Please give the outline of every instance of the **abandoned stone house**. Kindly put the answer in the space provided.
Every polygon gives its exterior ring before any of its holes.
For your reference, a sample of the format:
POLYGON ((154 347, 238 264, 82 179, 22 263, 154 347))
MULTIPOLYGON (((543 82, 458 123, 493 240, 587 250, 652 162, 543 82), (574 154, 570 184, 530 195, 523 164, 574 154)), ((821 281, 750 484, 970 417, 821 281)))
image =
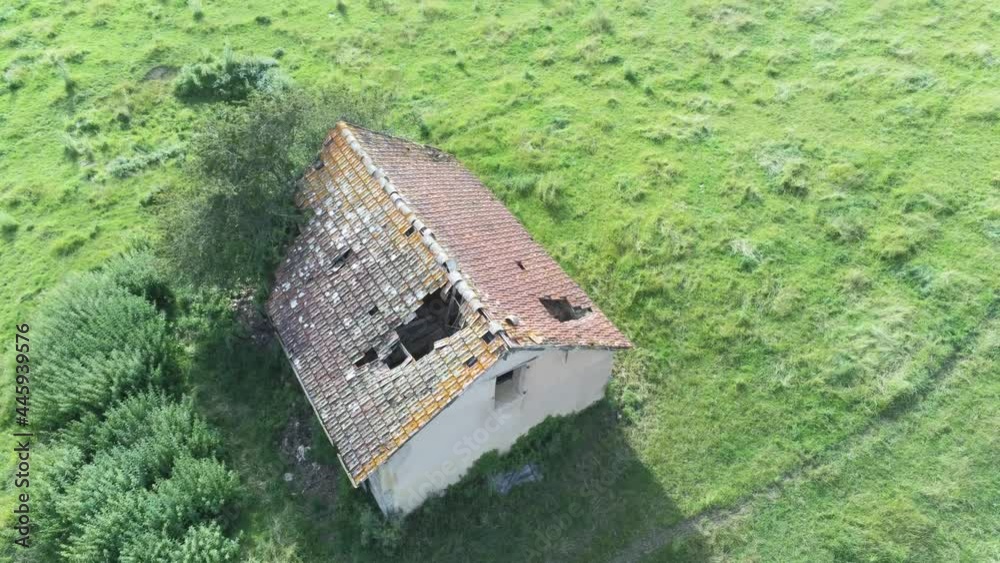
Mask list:
POLYGON ((484 452, 508 449, 523 434, 550 415, 574 413, 600 399, 611 373, 614 350, 630 347, 630 343, 492 194, 452 157, 436 149, 340 122, 330 133, 315 164, 304 174, 298 204, 310 212, 310 218, 279 267, 266 309, 295 372, 354 486, 366 484, 385 513, 407 513, 457 480, 484 452))

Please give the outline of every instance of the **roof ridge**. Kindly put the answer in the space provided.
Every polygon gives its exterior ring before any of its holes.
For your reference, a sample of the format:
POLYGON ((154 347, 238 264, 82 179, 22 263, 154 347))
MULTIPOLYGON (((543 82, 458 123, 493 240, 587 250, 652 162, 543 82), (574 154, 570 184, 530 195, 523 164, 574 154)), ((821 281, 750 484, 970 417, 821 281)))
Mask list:
MULTIPOLYGON (((501 337, 505 344, 510 348, 513 344, 500 323, 492 319, 477 292, 467 278, 459 270, 457 262, 449 256, 445 250, 437 241, 432 229, 419 218, 388 177, 384 169, 377 165, 367 153, 350 128, 357 126, 342 120, 336 123, 335 130, 344 138, 351 150, 358 155, 369 174, 376 180, 398 210, 421 237, 422 242, 434 256, 436 262, 448 272, 448 284, 457 291, 473 310, 480 314, 488 321, 490 333, 501 337)), ((376 134, 401 139, 401 138, 357 127, 376 134)), ((436 148, 407 141, 409 143, 438 150, 436 148)))
POLYGON ((365 131, 369 133, 374 134, 421 148, 428 149, 446 156, 458 163, 458 157, 453 154, 434 145, 417 142, 405 137, 384 131, 378 131, 344 119, 342 119, 336 122, 335 129, 342 125, 351 129, 357 129, 365 131))

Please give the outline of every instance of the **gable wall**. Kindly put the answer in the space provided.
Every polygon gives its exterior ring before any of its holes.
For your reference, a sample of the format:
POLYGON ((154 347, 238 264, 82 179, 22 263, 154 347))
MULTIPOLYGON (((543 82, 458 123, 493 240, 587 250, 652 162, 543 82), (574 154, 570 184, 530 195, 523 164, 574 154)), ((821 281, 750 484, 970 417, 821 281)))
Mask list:
POLYGON ((368 481, 373 494, 384 512, 409 513, 427 498, 459 480, 482 454, 492 450, 507 451, 520 436, 550 415, 565 415, 581 410, 601 398, 611 373, 613 354, 610 350, 580 349, 522 350, 513 351, 490 368, 371 475, 368 481), (526 365, 521 377, 522 395, 504 408, 494 408, 495 378, 518 365, 526 365))

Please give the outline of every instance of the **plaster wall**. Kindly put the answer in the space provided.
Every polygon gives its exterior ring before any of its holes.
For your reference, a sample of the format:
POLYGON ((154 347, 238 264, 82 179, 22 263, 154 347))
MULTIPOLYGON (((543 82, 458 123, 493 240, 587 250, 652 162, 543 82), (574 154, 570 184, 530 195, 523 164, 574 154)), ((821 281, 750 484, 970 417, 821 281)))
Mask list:
POLYGON ((514 350, 496 363, 372 474, 367 481, 371 491, 384 512, 405 514, 416 508, 428 497, 439 493, 462 477, 479 457, 492 450, 507 451, 519 437, 550 415, 565 415, 581 410, 600 399, 611 374, 613 354, 609 349, 551 349, 514 350), (514 369, 517 394, 506 400, 496 401, 496 377, 514 369))

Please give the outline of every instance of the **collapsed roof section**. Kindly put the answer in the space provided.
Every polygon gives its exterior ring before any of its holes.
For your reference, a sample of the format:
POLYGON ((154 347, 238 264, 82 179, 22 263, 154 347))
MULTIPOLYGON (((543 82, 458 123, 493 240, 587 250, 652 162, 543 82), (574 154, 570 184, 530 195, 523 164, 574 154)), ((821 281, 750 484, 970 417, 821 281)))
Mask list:
POLYGON ((313 213, 276 273, 275 286, 266 308, 299 379, 355 486, 360 483, 512 346, 628 347, 629 343, 490 192, 450 156, 432 148, 340 123, 331 131, 315 164, 304 175, 298 204, 313 213))
POLYGON ((528 233, 513 214, 468 170, 453 157, 435 148, 355 127, 349 126, 365 150, 391 180, 421 220, 434 229, 436 240, 458 264, 462 273, 473 282, 490 317, 501 322, 511 339, 522 346, 543 345, 547 346, 619 348, 630 347, 629 342, 581 289, 528 233), (567 302, 567 307, 581 314, 567 316, 552 310, 541 301, 567 302))

